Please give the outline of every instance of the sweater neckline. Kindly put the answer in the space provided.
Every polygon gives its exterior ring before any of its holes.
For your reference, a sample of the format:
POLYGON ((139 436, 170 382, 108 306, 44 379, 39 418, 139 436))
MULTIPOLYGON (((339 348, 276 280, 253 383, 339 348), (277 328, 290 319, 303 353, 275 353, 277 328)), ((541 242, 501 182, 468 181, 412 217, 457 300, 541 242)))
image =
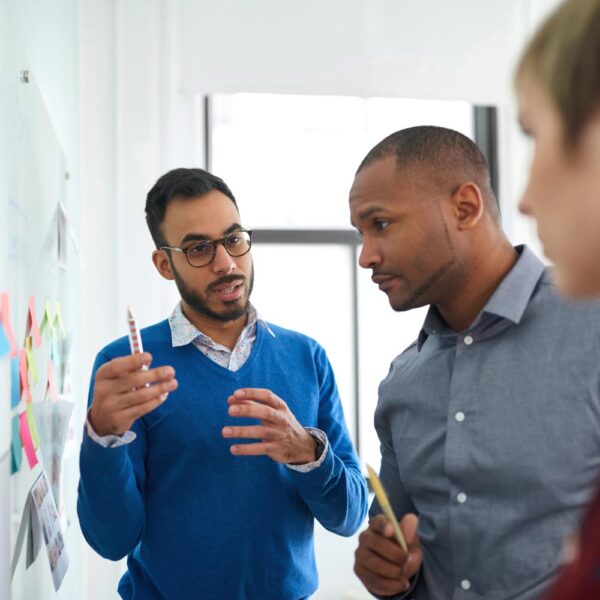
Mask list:
POLYGON ((226 367, 220 365, 207 356, 192 343, 187 344, 188 351, 195 353, 192 360, 199 360, 222 377, 230 379, 237 380, 244 376, 246 371, 250 370, 262 346, 265 335, 265 328, 257 323, 256 332, 256 337, 251 352, 241 368, 236 371, 232 371, 226 367))

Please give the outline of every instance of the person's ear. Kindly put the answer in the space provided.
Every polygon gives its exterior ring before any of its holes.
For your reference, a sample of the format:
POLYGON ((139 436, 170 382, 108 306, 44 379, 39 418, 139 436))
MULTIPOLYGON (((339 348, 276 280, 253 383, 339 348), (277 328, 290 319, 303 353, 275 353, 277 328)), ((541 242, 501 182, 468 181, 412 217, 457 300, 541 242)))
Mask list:
POLYGON ((481 219, 484 213, 484 200, 479 186, 472 182, 467 182, 462 184, 454 193, 451 198, 453 212, 458 230, 464 230, 471 229, 477 225, 481 219))
POLYGON ((168 251, 164 250, 158 250, 158 249, 152 252, 152 260, 157 270, 162 277, 168 280, 174 280, 175 278, 170 259, 168 255, 168 251))

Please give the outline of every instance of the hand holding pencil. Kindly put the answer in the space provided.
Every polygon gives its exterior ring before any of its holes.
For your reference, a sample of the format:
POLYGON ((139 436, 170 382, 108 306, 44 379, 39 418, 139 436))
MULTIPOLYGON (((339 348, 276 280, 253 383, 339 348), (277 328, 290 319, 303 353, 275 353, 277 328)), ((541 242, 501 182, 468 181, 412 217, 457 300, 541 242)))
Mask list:
POLYGON ((384 514, 377 515, 370 520, 368 528, 359 536, 359 546, 356 551, 354 569, 356 574, 370 592, 376 595, 394 595, 404 592, 410 588, 410 580, 416 575, 422 564, 422 553, 419 538, 417 534, 418 518, 415 514, 404 515, 400 522, 397 521, 386 493, 375 472, 367 465, 371 485, 384 514))
POLYGON ((177 388, 174 368, 167 366, 149 369, 152 359, 151 354, 143 352, 141 337, 130 309, 128 309, 128 320, 131 354, 112 359, 99 367, 95 374, 92 406, 88 414, 88 421, 95 432, 101 436, 111 434, 120 435, 131 429, 132 424, 138 419, 161 405, 166 399, 169 393, 177 388))

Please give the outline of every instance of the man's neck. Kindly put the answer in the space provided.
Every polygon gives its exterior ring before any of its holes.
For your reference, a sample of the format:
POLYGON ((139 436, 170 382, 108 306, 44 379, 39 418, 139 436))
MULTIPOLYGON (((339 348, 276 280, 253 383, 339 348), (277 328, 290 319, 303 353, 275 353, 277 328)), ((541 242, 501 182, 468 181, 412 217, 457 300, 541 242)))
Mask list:
POLYGON ((516 263, 519 257, 518 253, 510 244, 505 237, 496 244, 490 244, 487 252, 482 252, 477 255, 482 257, 468 266, 460 285, 455 288, 454 293, 445 301, 435 305, 448 326, 458 332, 463 331, 469 327, 481 312, 500 284, 516 263))
POLYGON ((225 322, 216 320, 204 315, 198 314, 182 303, 182 311, 184 315, 200 332, 209 337, 215 342, 232 350, 248 321, 248 312, 237 319, 225 322))

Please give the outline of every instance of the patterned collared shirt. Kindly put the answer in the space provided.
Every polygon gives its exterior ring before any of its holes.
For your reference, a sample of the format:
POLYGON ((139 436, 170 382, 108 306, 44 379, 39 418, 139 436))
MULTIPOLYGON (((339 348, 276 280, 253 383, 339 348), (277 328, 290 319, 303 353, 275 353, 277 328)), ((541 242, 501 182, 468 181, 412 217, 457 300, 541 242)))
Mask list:
POLYGON ((251 352, 256 338, 256 328, 258 324, 262 325, 274 338, 275 336, 266 322, 258 314, 255 308, 250 305, 247 323, 232 350, 218 343, 195 327, 183 314, 181 302, 178 302, 169 319, 173 347, 183 346, 191 343, 211 360, 223 367, 235 372, 243 366, 251 352))

